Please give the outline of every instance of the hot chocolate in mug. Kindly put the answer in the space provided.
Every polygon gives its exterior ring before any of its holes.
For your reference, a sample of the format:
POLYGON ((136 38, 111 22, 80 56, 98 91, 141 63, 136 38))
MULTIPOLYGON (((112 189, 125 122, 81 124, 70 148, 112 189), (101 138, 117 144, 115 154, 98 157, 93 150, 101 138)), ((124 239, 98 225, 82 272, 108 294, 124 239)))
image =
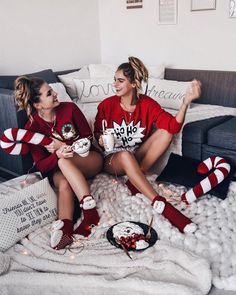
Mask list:
POLYGON ((80 155, 82 157, 84 157, 88 156, 89 152, 89 151, 91 144, 90 140, 87 138, 84 138, 80 139, 73 143, 71 147, 73 151, 80 155))

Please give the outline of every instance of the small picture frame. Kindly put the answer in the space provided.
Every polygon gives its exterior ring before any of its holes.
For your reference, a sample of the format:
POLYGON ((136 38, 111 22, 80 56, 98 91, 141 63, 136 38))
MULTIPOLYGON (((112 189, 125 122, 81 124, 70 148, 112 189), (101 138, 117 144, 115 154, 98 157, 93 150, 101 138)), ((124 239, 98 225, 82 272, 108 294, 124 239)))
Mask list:
POLYGON ((178 12, 178 0, 158 0, 158 24, 161 25, 172 25, 177 24, 178 12))
POLYGON ((216 0, 191 0, 191 11, 209 10, 215 10, 216 8, 216 0))
POLYGON ((126 0, 126 8, 129 9, 133 9, 142 8, 143 6, 143 0, 126 0))
POLYGON ((229 0, 229 17, 232 18, 236 18, 236 0, 229 0))

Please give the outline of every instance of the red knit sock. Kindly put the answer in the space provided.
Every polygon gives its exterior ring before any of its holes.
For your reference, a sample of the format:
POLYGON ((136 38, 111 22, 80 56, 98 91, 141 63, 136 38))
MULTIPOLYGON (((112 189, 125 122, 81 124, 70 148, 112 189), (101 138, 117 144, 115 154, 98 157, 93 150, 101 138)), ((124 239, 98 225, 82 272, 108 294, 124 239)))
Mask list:
POLYGON ((129 190, 131 191, 132 195, 134 195, 138 193, 140 193, 140 191, 131 183, 129 179, 128 179, 125 184, 126 184, 129 190))
POLYGON ((159 214, 160 213, 171 222, 171 224, 178 228, 181 232, 194 232, 196 229, 196 225, 188 218, 179 211, 169 203, 162 197, 157 195, 153 200, 152 202, 152 206, 153 206, 155 210, 160 203, 159 203, 161 200, 161 205, 165 205, 161 213, 159 210, 159 214))
POLYGON ((73 239, 72 234, 73 236, 73 224, 72 220, 66 219, 61 219, 63 220, 58 220, 53 223, 52 226, 51 231, 52 229, 51 236, 51 247, 54 249, 58 250, 63 249, 67 246, 73 243, 73 239))
POLYGON ((92 196, 90 195, 85 195, 81 201, 80 202, 80 207, 82 208, 84 217, 81 223, 78 228, 74 231, 74 234, 77 234, 82 235, 86 237, 90 235, 91 231, 91 226, 93 225, 97 225, 100 219, 96 207, 96 203, 92 196))

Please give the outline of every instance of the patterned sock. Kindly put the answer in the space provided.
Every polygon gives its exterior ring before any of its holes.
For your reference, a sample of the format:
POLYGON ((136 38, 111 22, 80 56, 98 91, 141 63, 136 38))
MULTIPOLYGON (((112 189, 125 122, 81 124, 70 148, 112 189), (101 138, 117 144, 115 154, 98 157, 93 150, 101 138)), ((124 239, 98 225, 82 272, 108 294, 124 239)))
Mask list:
POLYGON ((140 193, 140 191, 131 183, 129 179, 128 179, 125 184, 126 184, 129 190, 131 191, 132 195, 134 195, 138 193, 140 193))
POLYGON ((51 231, 51 247, 54 249, 58 250, 63 249, 67 246, 73 243, 73 236, 72 238, 73 232, 73 224, 72 220, 66 219, 61 219, 63 220, 59 220, 55 221, 52 225, 51 231))
POLYGON ((92 196, 90 195, 85 195, 81 201, 80 202, 80 206, 82 209, 84 218, 79 226, 75 229, 74 234, 77 234, 82 235, 86 237, 90 235, 91 233, 91 226, 93 225, 97 225, 100 219, 96 207, 96 203, 92 196))
POLYGON ((162 197, 158 195, 153 199, 152 204, 154 210, 161 214, 171 222, 171 224, 178 228, 181 232, 186 232, 190 233, 195 231, 196 229, 196 225, 188 218, 179 211, 169 203, 162 197))

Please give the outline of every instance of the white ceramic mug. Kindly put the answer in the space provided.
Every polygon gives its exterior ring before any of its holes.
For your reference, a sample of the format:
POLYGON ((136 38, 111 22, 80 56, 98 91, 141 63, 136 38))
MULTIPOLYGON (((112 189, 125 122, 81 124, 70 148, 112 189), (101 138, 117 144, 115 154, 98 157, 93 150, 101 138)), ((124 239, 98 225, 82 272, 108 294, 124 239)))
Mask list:
POLYGON ((91 144, 90 140, 87 138, 83 138, 78 140, 72 144, 72 150, 78 154, 82 157, 84 157, 88 156, 89 152, 89 151, 91 144))
POLYGON ((105 151, 109 152, 113 151, 115 143, 114 130, 112 129, 107 129, 104 131, 104 135, 103 133, 102 137, 105 151))

